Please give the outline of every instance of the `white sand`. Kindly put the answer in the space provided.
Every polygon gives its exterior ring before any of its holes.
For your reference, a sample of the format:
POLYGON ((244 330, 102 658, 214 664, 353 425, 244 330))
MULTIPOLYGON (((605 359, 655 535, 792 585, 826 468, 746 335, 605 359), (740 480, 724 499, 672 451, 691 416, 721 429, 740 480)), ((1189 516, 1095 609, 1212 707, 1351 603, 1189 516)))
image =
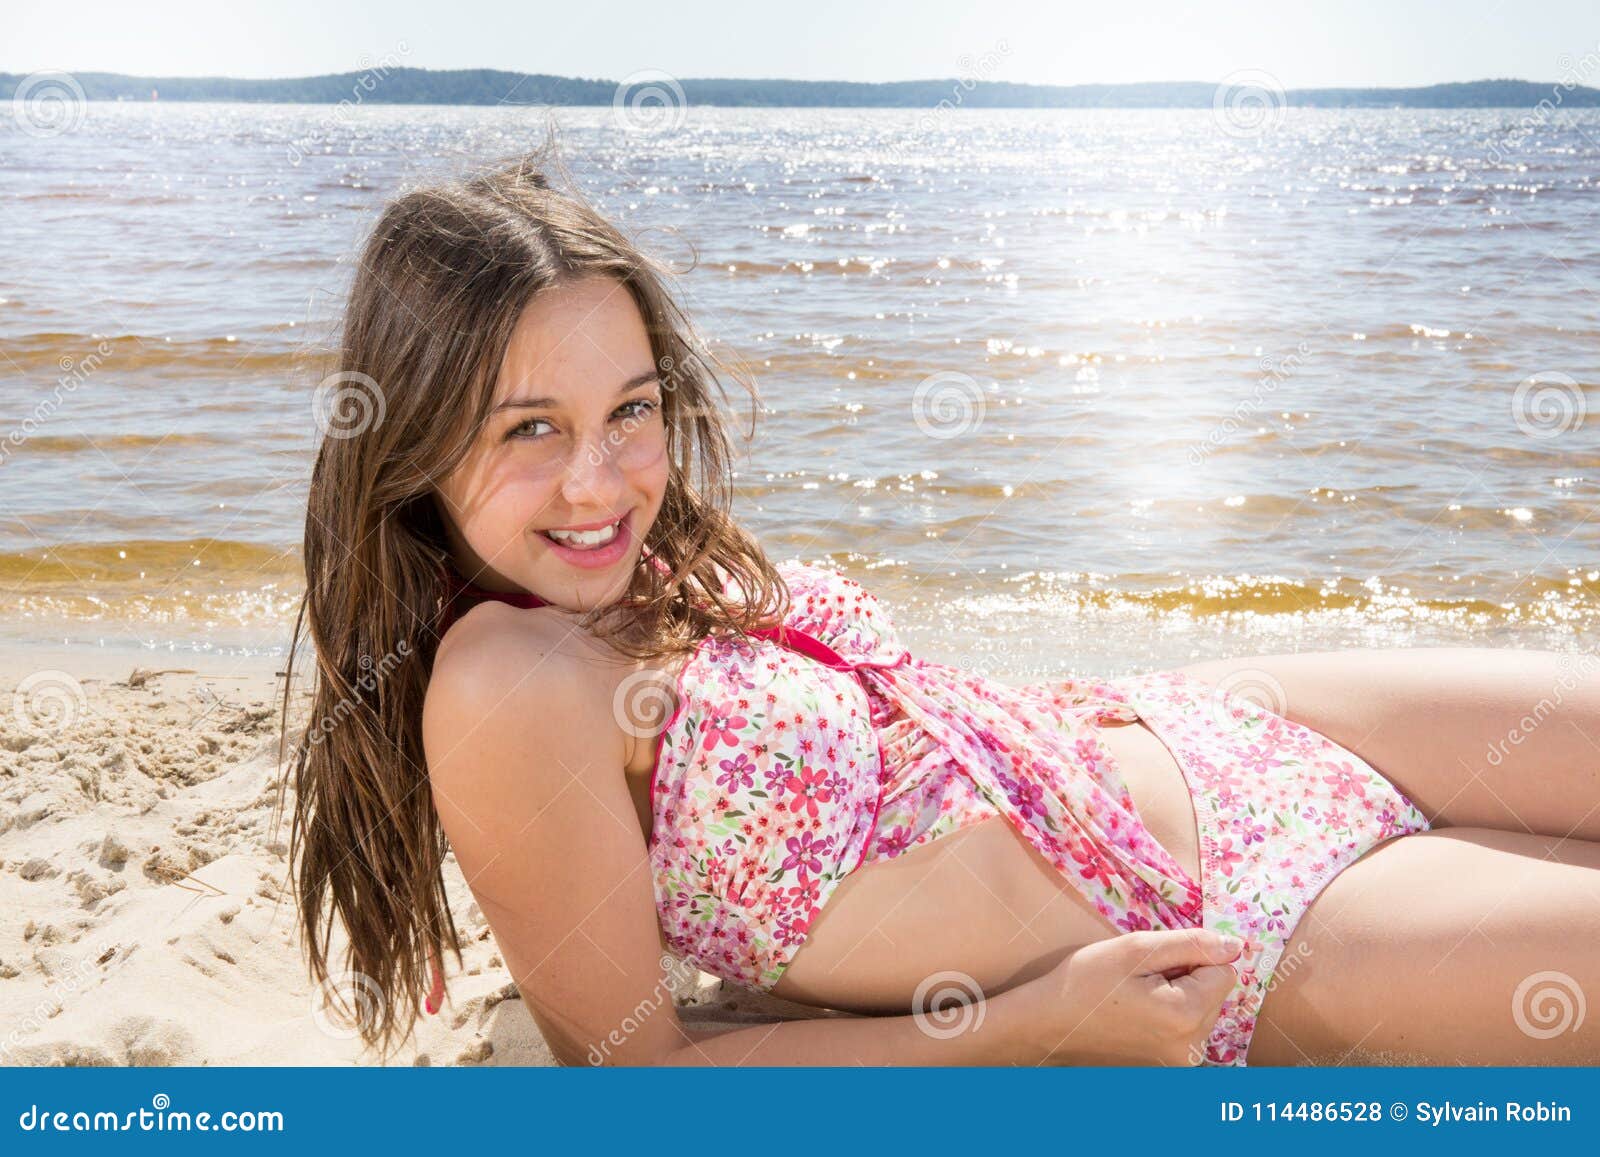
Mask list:
MULTIPOLYGON (((0 668, 0 1006, 0 1064, 377 1064, 309 982, 298 937, 286 858, 287 818, 275 829, 278 660, 141 655, 84 649, 12 648, 0 668)), ((460 971, 450 962, 449 1001, 440 1015, 422 1018, 415 1037, 390 1063, 549 1065, 553 1060, 500 960, 492 935, 452 861, 446 867, 452 905, 468 948, 460 971)), ((767 1021, 808 1011, 700 976, 679 999, 684 1020, 713 1027, 767 1021)))

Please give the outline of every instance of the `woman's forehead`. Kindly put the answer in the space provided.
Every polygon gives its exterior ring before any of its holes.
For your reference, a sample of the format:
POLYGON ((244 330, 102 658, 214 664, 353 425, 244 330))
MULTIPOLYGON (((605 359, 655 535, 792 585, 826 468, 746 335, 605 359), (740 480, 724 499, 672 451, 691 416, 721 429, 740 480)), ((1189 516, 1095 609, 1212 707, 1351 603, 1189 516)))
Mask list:
POLYGON ((622 283, 610 278, 592 277, 555 287, 537 296, 522 312, 505 353, 497 385, 495 404, 518 398, 542 398, 572 402, 591 397, 607 398, 652 365, 653 355, 644 321, 629 289, 622 283))

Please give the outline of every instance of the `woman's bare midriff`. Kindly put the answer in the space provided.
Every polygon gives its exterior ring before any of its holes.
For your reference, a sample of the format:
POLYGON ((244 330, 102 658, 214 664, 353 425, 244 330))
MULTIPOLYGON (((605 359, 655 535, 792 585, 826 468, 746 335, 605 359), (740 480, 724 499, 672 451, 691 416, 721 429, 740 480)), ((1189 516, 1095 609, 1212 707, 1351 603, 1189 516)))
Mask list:
MULTIPOLYGON (((1069 951, 1119 933, 1068 880, 1063 877, 1006 818, 998 814, 889 860, 869 863, 846 877, 827 902, 807 938, 772 991, 773 995, 811 1005, 863 1012, 907 1013, 919 988, 938 972, 960 973, 950 981, 991 996, 1046 972, 1069 951)), ((1142 723, 1105 725, 1100 735, 1123 773, 1138 813, 1150 832, 1197 881, 1199 877, 1199 849, 1192 803, 1181 771, 1164 743, 1142 723)))
MULTIPOLYGON (((1044 973, 1070 951, 1119 932, 999 813, 931 843, 855 870, 839 884, 771 993, 778 997, 820 1007, 878 1013, 907 1013, 919 986, 941 971, 963 974, 953 980, 991 996, 1044 973)), ((1193 806, 1183 775, 1167 746, 1142 723, 1112 723, 1101 726, 1100 736, 1123 775, 1142 822, 1194 880, 1199 880, 1199 850, 1193 806)), ((626 770, 644 831, 650 829, 649 782, 654 760, 653 744, 637 744, 626 770)))

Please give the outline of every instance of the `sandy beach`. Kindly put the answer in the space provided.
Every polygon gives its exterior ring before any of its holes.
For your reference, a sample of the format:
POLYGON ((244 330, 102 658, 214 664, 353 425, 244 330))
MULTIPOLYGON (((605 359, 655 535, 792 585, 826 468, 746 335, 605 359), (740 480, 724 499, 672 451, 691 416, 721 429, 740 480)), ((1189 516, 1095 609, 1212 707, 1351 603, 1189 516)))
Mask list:
MULTIPOLYGON (((0 1063, 13 1065, 331 1065, 380 1063, 306 975, 288 874, 286 820, 273 824, 278 782, 278 686, 282 660, 30 646, 6 648, 0 675, 0 892, 8 918, 0 924, 0 1063)), ((491 932, 452 860, 445 865, 452 904, 465 943, 464 968, 449 962, 449 1000, 440 1014, 419 1020, 415 1036, 387 1063, 422 1065, 551 1065, 553 1059, 502 964, 491 932)), ((687 1023, 733 1026, 807 1013, 805 1009, 733 988, 702 972, 674 994, 687 1023)), ((351 981, 340 990, 355 1000, 369 995, 351 981)))

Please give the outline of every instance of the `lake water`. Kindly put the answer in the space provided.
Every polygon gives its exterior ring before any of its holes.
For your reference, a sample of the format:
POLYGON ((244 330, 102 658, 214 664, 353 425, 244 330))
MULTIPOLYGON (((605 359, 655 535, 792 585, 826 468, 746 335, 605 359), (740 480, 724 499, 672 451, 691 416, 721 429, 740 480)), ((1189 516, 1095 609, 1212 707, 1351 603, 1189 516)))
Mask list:
MULTIPOLYGON (((1600 111, 1564 114, 1524 132, 1521 111, 1290 111, 1260 132, 1229 131, 1210 112, 750 110, 688 108, 677 129, 639 133, 602 108, 559 111, 563 158, 588 195, 670 261, 699 260, 680 288, 702 330, 754 370, 767 410, 738 478, 739 512, 775 556, 831 561, 882 594, 921 651, 1023 678, 1081 669, 1120 671, 1238 652, 1475 642, 1527 646, 1588 645, 1600 616, 1600 413, 1600 111)), ((0 629, 10 636, 146 647, 270 650, 283 644, 297 596, 304 491, 315 441, 312 395, 361 237, 382 201, 399 186, 527 149, 544 139, 543 113, 507 108, 91 104, 71 132, 40 137, 0 122, 0 629)))

